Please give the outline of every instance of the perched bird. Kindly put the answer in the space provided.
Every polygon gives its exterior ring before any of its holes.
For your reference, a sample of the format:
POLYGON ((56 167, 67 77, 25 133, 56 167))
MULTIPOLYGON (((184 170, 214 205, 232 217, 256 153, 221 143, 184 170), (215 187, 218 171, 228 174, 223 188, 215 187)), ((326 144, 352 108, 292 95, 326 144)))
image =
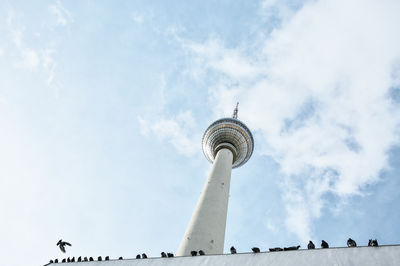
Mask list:
POLYGON ((136 257, 136 259, 141 259, 141 255, 139 253, 136 257))
POLYGON ((172 253, 167 253, 167 256, 170 257, 174 257, 174 254, 172 253))
POLYGON ((98 258, 98 261, 102 261, 102 257, 100 255, 98 258))
POLYGON ((89 257, 89 261, 94 261, 93 257, 89 257))
POLYGON ((50 260, 49 263, 54 263, 53 260, 50 260))
POLYGON ((253 253, 259 253, 260 251, 261 250, 257 247, 253 247, 252 249, 253 253))
POLYGON ((283 251, 283 249, 279 247, 274 247, 276 248, 269 248, 269 251, 272 252, 279 251, 283 251))
POLYGON ((191 256, 197 256, 197 251, 191 251, 190 254, 191 252, 191 256))
POLYGON ((199 252, 199 255, 205 255, 205 254, 203 250, 199 250, 198 254, 199 252))
POLYGON ((66 245, 71 246, 73 246, 69 243, 64 241, 63 242, 61 238, 57 243, 57 247, 58 245, 60 249, 64 254, 66 252, 65 247, 66 245))
POLYGON ((322 239, 321 246, 323 248, 329 248, 329 246, 327 242, 323 240, 322 239))
POLYGON ((119 260, 123 260, 123 257, 119 257, 119 260))
POLYGON ((107 262, 109 260, 109 256, 106 256, 105 259, 107 262))
POLYGON ((376 238, 375 240, 369 239, 368 246, 378 246, 378 242, 376 238))
POLYGON ((88 258, 86 257, 84 257, 83 261, 88 261, 88 258))
POLYGON ((167 256, 168 255, 164 252, 161 252, 161 257, 166 258, 167 256))
POLYGON ((58 263, 58 259, 55 259, 54 263, 58 263))
POLYGON ((297 246, 285 247, 284 246, 284 251, 294 250, 298 250, 300 247, 300 245, 297 246))
POLYGON ((68 256, 67 261, 67 262, 71 262, 70 258, 68 256))
POLYGON ((355 241, 353 239, 349 238, 347 241, 347 246, 350 247, 357 247, 357 245, 355 241))
POLYGON ((75 262, 75 257, 72 257, 71 262, 75 262))
POLYGON ((82 260, 81 256, 80 255, 77 259, 77 262, 81 262, 82 260))
POLYGON ((233 245, 230 249, 231 254, 236 254, 237 252, 234 246, 233 245))
POLYGON ((307 249, 315 249, 315 247, 314 243, 310 240, 307 247, 309 248, 307 249))
POLYGON ((147 255, 144 253, 142 253, 142 258, 145 259, 147 258, 147 255))
POLYGON ((63 260, 62 258, 62 263, 65 263, 66 261, 65 257, 63 260))

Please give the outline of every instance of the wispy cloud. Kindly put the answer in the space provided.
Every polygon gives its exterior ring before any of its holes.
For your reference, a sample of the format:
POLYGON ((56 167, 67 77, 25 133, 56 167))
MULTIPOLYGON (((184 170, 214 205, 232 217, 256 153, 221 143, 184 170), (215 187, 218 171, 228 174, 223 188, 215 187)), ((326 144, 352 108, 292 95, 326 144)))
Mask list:
POLYGON ((69 11, 69 10, 64 7, 61 2, 59 0, 54 3, 56 4, 51 4, 48 8, 51 13, 53 13, 56 17, 56 21, 57 25, 64 26, 65 26, 69 23, 74 22, 73 16, 72 15, 69 11))
POLYGON ((181 154, 188 156, 192 156, 198 153, 199 149, 198 140, 202 138, 197 134, 192 133, 198 131, 194 118, 191 111, 180 111, 178 114, 170 116, 166 116, 164 111, 166 107, 167 101, 164 91, 167 84, 165 76, 161 74, 160 79, 160 88, 153 93, 151 103, 144 114, 138 116, 138 120, 140 125, 141 134, 150 137, 155 137, 160 141, 165 141, 169 143, 181 154))
MULTIPOLYGON (((261 152, 271 157, 279 163, 282 172, 286 177, 282 184, 287 212, 286 227, 302 240, 307 241, 312 235, 312 220, 319 217, 325 204, 323 196, 331 193, 343 199, 353 195, 362 195, 365 186, 379 181, 380 172, 388 168, 388 151, 399 142, 400 113, 389 96, 389 91, 400 78, 393 69, 400 58, 400 32, 397 26, 400 22, 396 10, 400 9, 399 2, 390 1, 383 4, 372 1, 353 2, 341 1, 313 1, 305 4, 280 27, 259 41, 260 45, 255 51, 249 52, 245 44, 239 48, 226 48, 220 40, 213 38, 204 43, 195 43, 189 40, 179 40, 193 55, 193 75, 199 75, 198 69, 210 71, 220 76, 215 85, 209 90, 216 113, 228 113, 236 99, 240 99, 242 108, 241 116, 252 129, 260 133, 263 148, 261 152)), ((277 4, 264 2, 264 8, 271 8, 277 4)))
POLYGON ((18 56, 13 63, 15 67, 20 69, 34 71, 43 71, 46 80, 46 84, 50 87, 55 89, 56 95, 58 95, 58 91, 61 84, 54 79, 55 75, 56 63, 54 59, 54 56, 57 52, 55 48, 34 48, 29 46, 24 40, 26 28, 25 26, 19 26, 16 22, 16 14, 14 10, 9 10, 7 18, 7 26, 11 36, 11 40, 17 52, 18 56))
POLYGON ((144 19, 143 15, 140 14, 136 12, 132 12, 131 15, 132 20, 136 23, 138 24, 142 24, 144 20, 144 19))

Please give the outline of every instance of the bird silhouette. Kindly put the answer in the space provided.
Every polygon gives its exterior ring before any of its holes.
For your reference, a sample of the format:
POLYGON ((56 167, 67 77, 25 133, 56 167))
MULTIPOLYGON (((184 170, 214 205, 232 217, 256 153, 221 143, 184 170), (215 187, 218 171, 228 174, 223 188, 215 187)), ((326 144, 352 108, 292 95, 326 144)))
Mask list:
POLYGON ((168 255, 164 252, 161 252, 161 257, 166 258, 167 256, 168 255))
POLYGON ((58 263, 58 259, 55 259, 54 263, 58 263))
POLYGON ((106 256, 105 259, 107 262, 109 260, 109 256, 106 256))
POLYGON ((272 252, 279 251, 283 251, 283 249, 279 247, 274 247, 276 248, 269 248, 269 251, 272 252))
POLYGON ((136 259, 141 259, 141 255, 139 253, 136 257, 136 259))
POLYGON ((66 261, 65 257, 63 260, 62 258, 62 263, 65 263, 66 261))
POLYGON ((350 247, 356 247, 357 245, 355 241, 352 239, 350 237, 347 241, 347 246, 350 247))
POLYGON ((80 255, 77 259, 77 262, 81 262, 82 260, 81 256, 80 255))
POLYGON ((71 260, 71 262, 75 262, 75 257, 72 257, 71 260))
POLYGON ((94 261, 93 257, 89 257, 89 261, 94 261))
POLYGON ((144 253, 142 253, 142 258, 145 259, 147 258, 147 255, 144 253))
POLYGON ((284 246, 284 251, 294 250, 298 250, 300 247, 300 245, 297 246, 285 247, 284 246))
POLYGON ((66 252, 65 247, 66 245, 71 246, 73 246, 69 243, 64 241, 63 242, 61 238, 57 243, 57 247, 58 245, 60 249, 64 254, 66 252))
POLYGON ((191 256, 197 256, 197 251, 191 251, 190 254, 191 252, 191 256))
POLYGON ((68 256, 67 261, 67 262, 71 262, 70 258, 68 256))
POLYGON ((378 242, 376 238, 375 240, 369 239, 368 246, 378 246, 378 242))
POLYGON ((119 257, 119 260, 123 260, 123 257, 119 257))
POLYGON ((50 264, 55 262, 52 261, 54 260, 50 260, 49 262, 50 264))
POLYGON ((205 255, 205 252, 203 250, 199 250, 198 254, 199 252, 199 255, 205 255))
POLYGON ((321 246, 323 248, 329 248, 329 246, 327 242, 323 240, 322 239, 321 246))
POLYGON ((100 255, 98 258, 98 261, 102 261, 102 257, 100 255))
POLYGON ((234 246, 233 245, 230 249, 231 254, 236 254, 237 252, 234 246))
POLYGON ((174 257, 174 254, 172 253, 167 253, 167 256, 170 257, 174 257))
POLYGON ((257 247, 253 247, 252 249, 253 253, 259 253, 260 251, 261 250, 257 247))
POLYGON ((307 247, 309 248, 307 249, 315 249, 315 247, 314 243, 310 240, 307 247))
POLYGON ((88 261, 88 258, 86 257, 84 257, 83 261, 88 261))

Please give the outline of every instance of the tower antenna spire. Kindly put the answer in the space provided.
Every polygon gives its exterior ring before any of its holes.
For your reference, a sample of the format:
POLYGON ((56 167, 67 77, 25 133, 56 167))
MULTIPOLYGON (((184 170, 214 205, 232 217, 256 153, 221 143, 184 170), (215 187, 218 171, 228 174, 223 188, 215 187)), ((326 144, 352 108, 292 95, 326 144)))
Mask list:
POLYGON ((232 118, 233 117, 235 119, 237 119, 238 113, 238 107, 239 103, 238 101, 234 110, 232 118))

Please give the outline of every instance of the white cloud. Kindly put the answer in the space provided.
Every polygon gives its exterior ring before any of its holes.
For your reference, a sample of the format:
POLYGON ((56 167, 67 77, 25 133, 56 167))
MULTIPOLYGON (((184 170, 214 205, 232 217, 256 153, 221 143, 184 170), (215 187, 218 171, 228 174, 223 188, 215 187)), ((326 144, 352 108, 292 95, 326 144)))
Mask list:
MULTIPOLYGON (((52 49, 46 48, 33 48, 28 45, 24 39, 25 32, 26 28, 25 26, 16 26, 15 17, 17 16, 13 10, 8 10, 7 23, 8 29, 11 35, 11 40, 13 44, 16 49, 18 56, 12 64, 17 68, 33 71, 43 71, 43 75, 45 76, 45 81, 47 85, 55 90, 56 96, 58 96, 58 91, 60 86, 59 82, 55 81, 55 75, 56 63, 53 57, 56 51, 53 47, 52 49)), ((57 1, 57 5, 61 5, 61 3, 57 1)))
POLYGON ((151 103, 143 115, 138 116, 138 120, 140 125, 140 131, 143 136, 155 136, 160 141, 166 141, 171 144, 180 153, 186 156, 192 156, 198 153, 198 139, 202 139, 200 135, 192 133, 197 131, 196 124, 191 111, 182 111, 174 116, 166 116, 165 111, 167 100, 164 92, 167 85, 167 82, 164 74, 162 74, 159 79, 160 83, 159 89, 155 91, 151 97, 152 99, 151 103))
POLYGON ((136 23, 138 24, 142 24, 144 19, 142 15, 135 12, 132 12, 131 15, 132 20, 136 23))
POLYGON ((148 120, 147 120, 140 116, 138 118, 140 124, 141 130, 142 135, 149 135, 150 133, 156 137, 161 141, 167 141, 174 146, 175 149, 180 153, 186 156, 192 156, 198 152, 198 141, 199 137, 190 135, 194 128, 195 124, 193 114, 189 111, 179 113, 177 116, 170 118, 161 118, 152 117, 148 120))
POLYGON ((57 0, 55 4, 53 4, 48 7, 49 11, 53 13, 56 17, 57 21, 57 25, 65 26, 69 23, 74 21, 72 14, 62 5, 61 1, 57 0))
MULTIPOLYGON (((218 40, 210 40, 202 44, 182 40, 183 45, 194 54, 194 74, 198 76, 198 69, 205 69, 219 74, 220 78, 216 85, 210 89, 211 101, 216 113, 230 113, 234 102, 238 99, 241 103, 240 115, 253 131, 259 132, 262 139, 257 140, 263 148, 262 153, 269 155, 280 164, 281 171, 287 177, 282 183, 287 213, 286 227, 306 242, 312 234, 312 220, 319 217, 324 204, 322 196, 330 193, 343 198, 362 194, 364 186, 379 181, 379 174, 388 167, 388 150, 399 142, 398 130, 400 122, 400 113, 388 95, 389 89, 399 82, 399 74, 394 68, 400 60, 400 18, 397 13, 400 8, 399 1, 378 2, 374 1, 332 1, 313 1, 306 4, 288 19, 279 29, 275 29, 269 37, 260 41, 263 45, 256 51, 249 53, 242 47, 235 49, 227 48, 218 40)), ((267 4, 263 8, 270 8, 275 3, 267 4)))

